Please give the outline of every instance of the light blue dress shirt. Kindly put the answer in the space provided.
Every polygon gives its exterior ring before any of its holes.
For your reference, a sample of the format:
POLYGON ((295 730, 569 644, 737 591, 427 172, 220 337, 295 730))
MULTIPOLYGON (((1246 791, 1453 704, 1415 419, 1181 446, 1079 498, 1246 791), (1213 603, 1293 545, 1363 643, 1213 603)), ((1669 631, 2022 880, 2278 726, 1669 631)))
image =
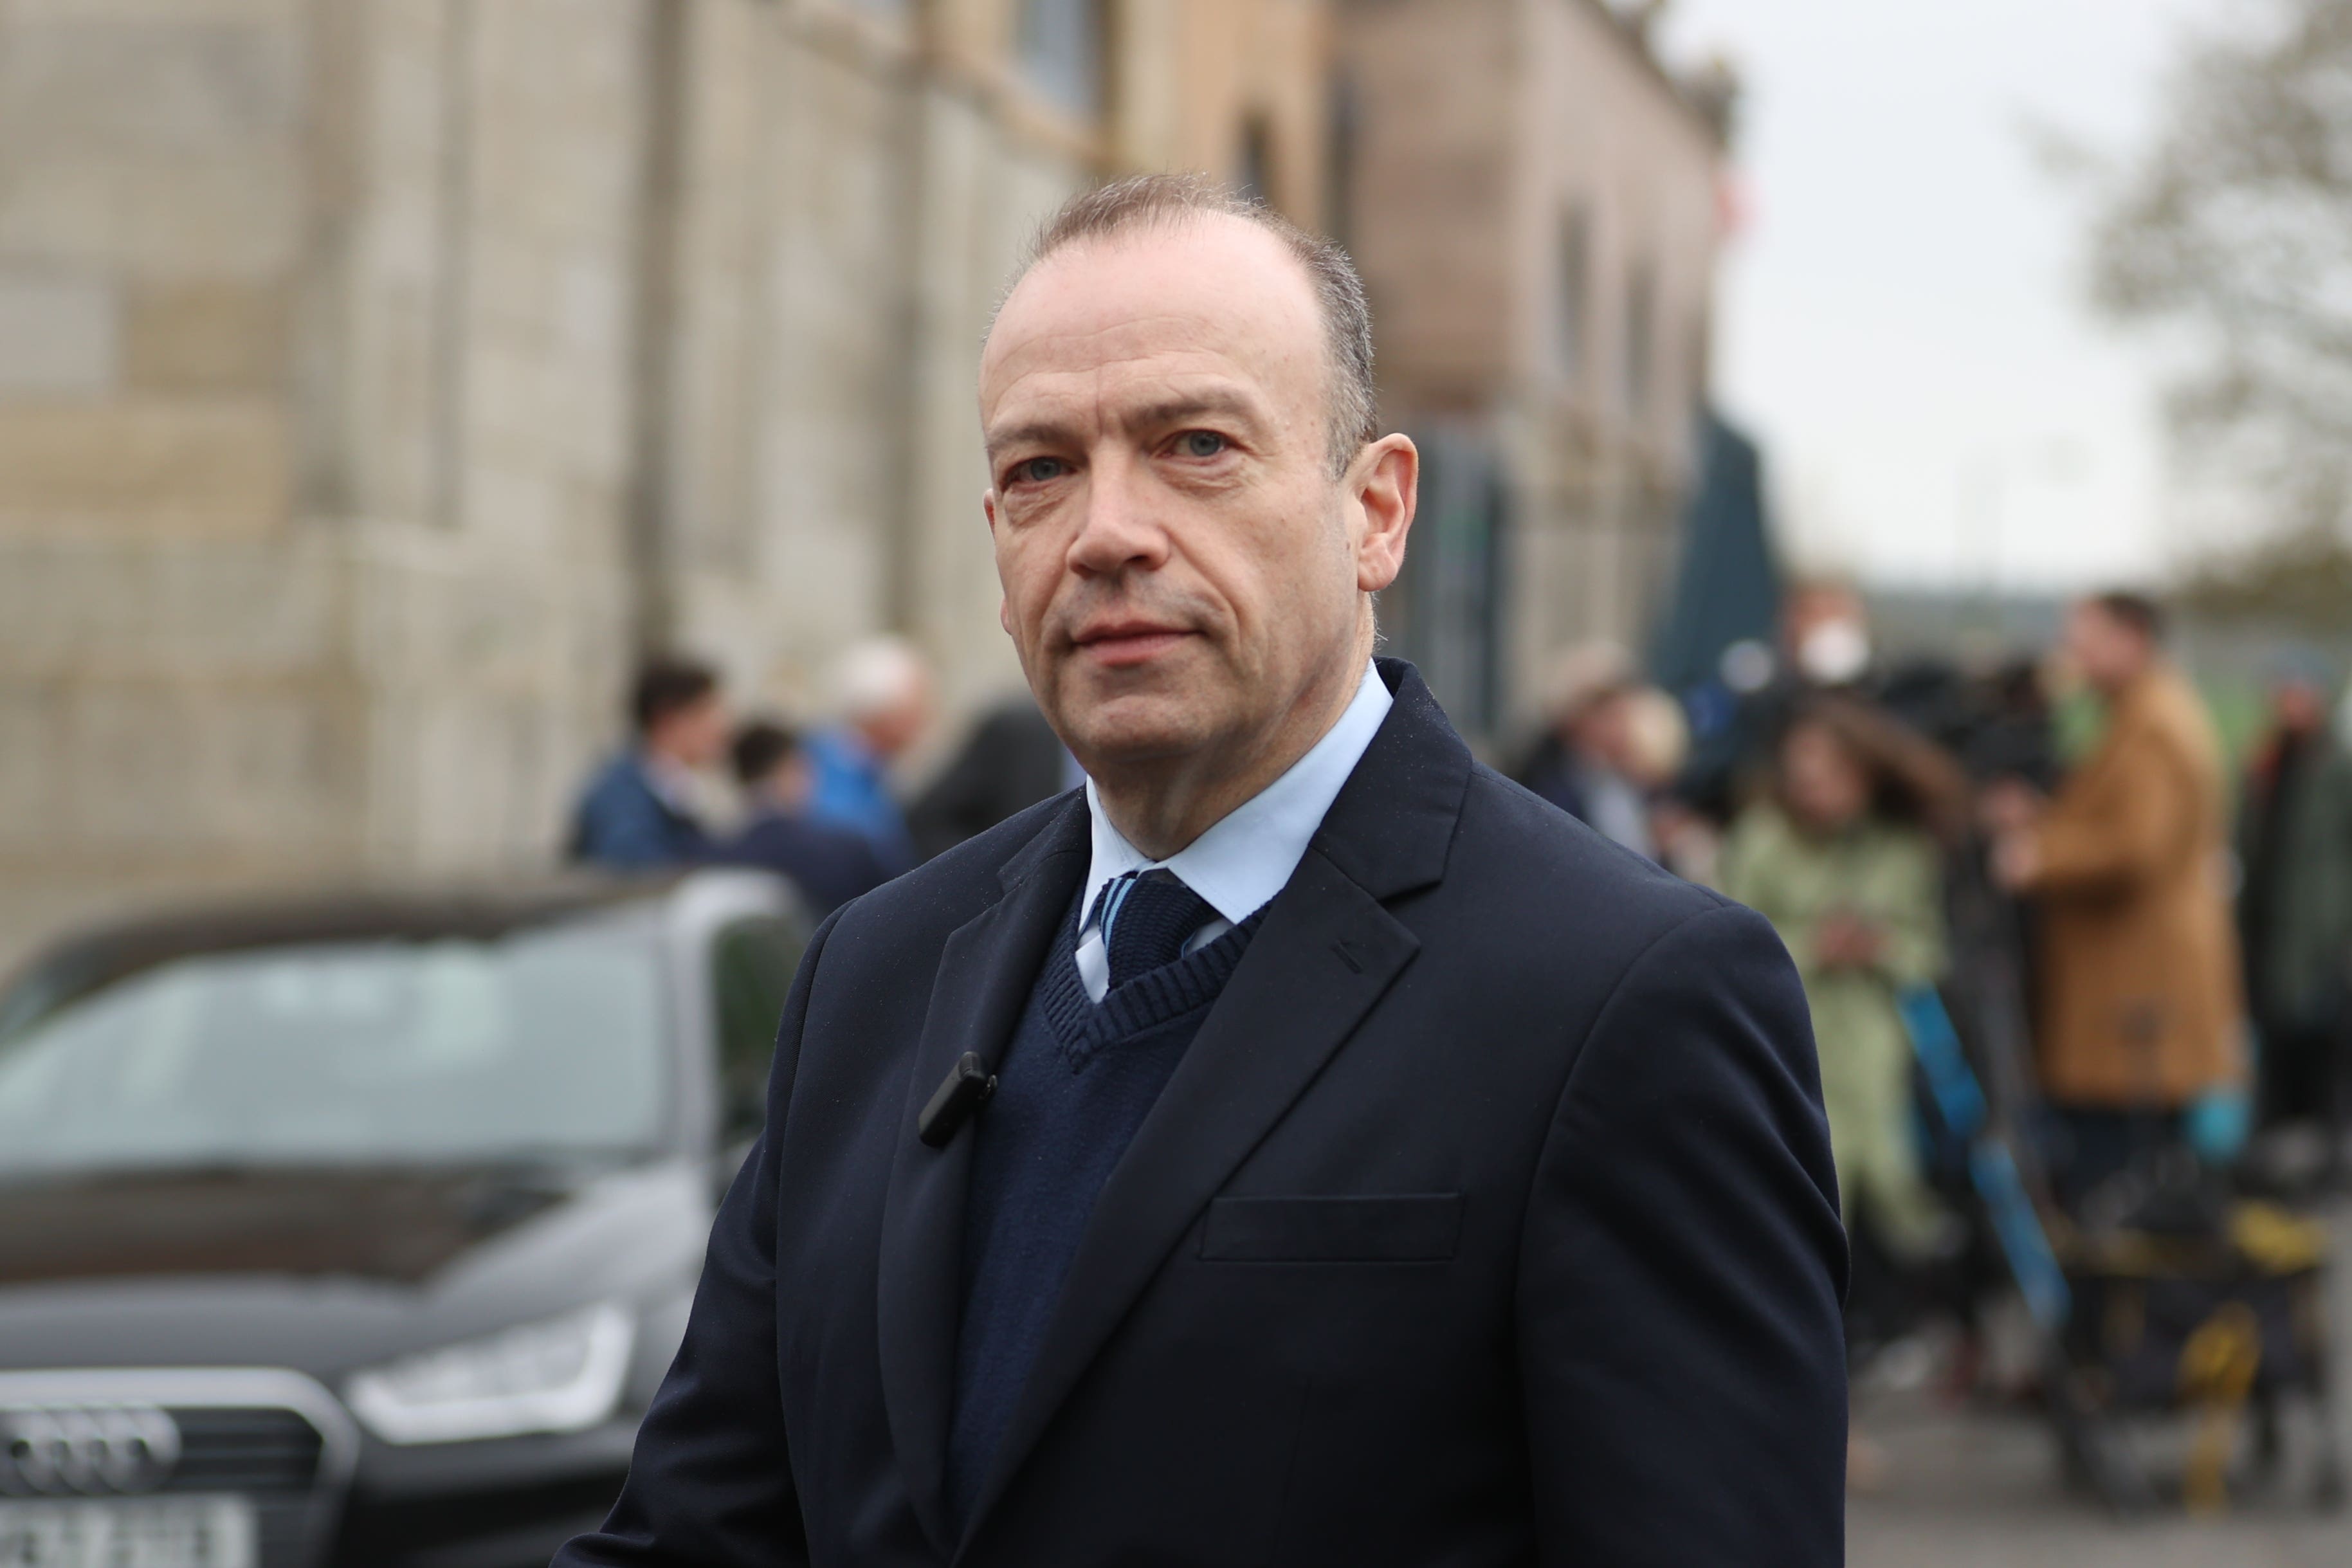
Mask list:
POLYGON ((1370 663, 1352 700, 1331 728, 1288 770, 1167 859, 1154 862, 1130 844, 1109 821, 1090 778, 1085 787, 1091 822, 1091 858, 1080 907, 1087 912, 1076 955, 1081 979, 1093 1000, 1100 1002, 1108 989, 1109 960, 1094 906, 1103 887, 1128 872, 1168 868, 1218 913, 1187 941, 1184 952, 1192 952, 1255 912, 1286 886, 1334 800, 1366 751, 1392 703, 1391 694, 1370 663))

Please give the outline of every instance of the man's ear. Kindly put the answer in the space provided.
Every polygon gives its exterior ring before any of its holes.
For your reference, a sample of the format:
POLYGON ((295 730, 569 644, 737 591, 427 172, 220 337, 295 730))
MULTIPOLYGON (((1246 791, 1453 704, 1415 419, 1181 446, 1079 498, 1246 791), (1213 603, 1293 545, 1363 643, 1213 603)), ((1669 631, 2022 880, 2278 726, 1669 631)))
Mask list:
MULTIPOLYGON (((998 521, 997 508, 997 495, 992 486, 983 490, 982 507, 992 535, 995 534, 998 521)), ((1009 595, 1001 595, 999 611, 1000 625, 1009 637, 1013 637, 1017 644, 1011 620, 1009 595)), ((1000 558, 999 574, 1002 582, 1002 566, 1000 558)))
POLYGON ((1366 592, 1383 591, 1396 580, 1404 560, 1408 534, 1416 511, 1419 467, 1418 450, 1409 437, 1393 433, 1364 447, 1351 464, 1347 481, 1362 521, 1355 543, 1359 590, 1366 592))

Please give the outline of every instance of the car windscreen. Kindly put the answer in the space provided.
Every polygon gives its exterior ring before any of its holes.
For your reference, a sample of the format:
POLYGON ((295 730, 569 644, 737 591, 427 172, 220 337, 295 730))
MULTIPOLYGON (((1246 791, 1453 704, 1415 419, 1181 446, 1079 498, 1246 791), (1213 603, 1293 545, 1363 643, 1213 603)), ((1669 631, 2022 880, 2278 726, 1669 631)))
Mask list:
POLYGON ((660 952, 644 930, 608 921, 526 929, 498 939, 340 941, 189 955, 134 973, 0 1036, 0 1175, 229 1166, 428 1164, 622 1155, 657 1144, 667 1109, 668 1071, 660 952))

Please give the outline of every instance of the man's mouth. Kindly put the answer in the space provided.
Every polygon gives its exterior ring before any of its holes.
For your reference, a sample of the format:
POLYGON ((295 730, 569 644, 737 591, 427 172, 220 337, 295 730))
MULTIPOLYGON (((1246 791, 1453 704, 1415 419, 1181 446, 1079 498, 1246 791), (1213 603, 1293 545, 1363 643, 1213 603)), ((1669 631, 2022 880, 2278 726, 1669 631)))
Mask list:
POLYGON ((1160 657, 1192 634, 1181 628, 1150 622, 1117 622, 1086 627, 1074 639, 1081 653, 1098 667, 1117 668, 1141 665, 1160 657))

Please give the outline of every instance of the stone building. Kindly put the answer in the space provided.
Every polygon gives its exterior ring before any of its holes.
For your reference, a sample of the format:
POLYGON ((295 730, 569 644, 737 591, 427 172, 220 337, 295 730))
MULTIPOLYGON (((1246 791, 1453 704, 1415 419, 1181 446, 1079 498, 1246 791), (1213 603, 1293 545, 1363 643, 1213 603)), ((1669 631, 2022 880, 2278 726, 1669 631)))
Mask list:
POLYGON ((1383 608, 1398 644, 1421 660, 1458 723, 1491 731, 1527 718, 1550 654, 1578 639, 1606 635, 1639 647, 1676 559, 1676 522, 1696 461, 1696 416, 1705 393, 1729 94, 1725 80, 1681 81, 1660 65, 1644 35, 1655 5, 1581 0, 1348 0, 1338 30, 1343 199, 1335 216, 1366 278, 1378 325, 1383 417, 1420 437, 1428 466, 1408 574, 1383 608))
POLYGON ((675 644, 715 656, 742 687, 789 699, 843 638, 893 626, 929 647, 959 708, 1012 683, 982 522, 971 373, 994 291, 1036 216, 1093 177, 1137 166, 1201 166, 1251 184, 1305 223, 1323 218, 1330 23, 1328 0, 0 0, 0 962, 44 931, 111 909, 236 885, 397 873, 489 875, 551 858, 570 787, 617 730, 616 694, 636 647, 675 644))

